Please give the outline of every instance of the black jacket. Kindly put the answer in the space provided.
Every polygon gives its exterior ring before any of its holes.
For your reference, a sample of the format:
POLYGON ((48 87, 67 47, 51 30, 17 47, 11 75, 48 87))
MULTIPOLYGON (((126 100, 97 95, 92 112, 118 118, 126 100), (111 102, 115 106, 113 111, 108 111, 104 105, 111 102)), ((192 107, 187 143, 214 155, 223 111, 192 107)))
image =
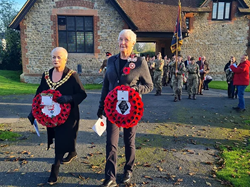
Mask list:
MULTIPOLYGON (((135 90, 139 92, 139 94, 145 94, 153 90, 153 85, 152 81, 147 64, 147 63, 143 58, 137 57, 137 61, 133 63, 135 63, 135 68, 130 70, 130 73, 127 75, 123 75, 123 72, 118 71, 120 70, 119 64, 120 54, 118 54, 113 56, 108 59, 107 68, 103 84, 101 97, 99 107, 100 109, 104 110, 104 101, 108 93, 116 87, 116 86, 123 85, 129 86, 135 88, 135 90)), ((130 62, 125 63, 125 67, 129 67, 130 62)))
MULTIPOLYGON (((68 118, 65 123, 59 126, 52 128, 47 128, 48 142, 48 148, 51 146, 49 145, 53 143, 53 138, 55 138, 55 152, 58 153, 63 153, 75 151, 76 138, 79 125, 79 108, 78 106, 87 96, 85 92, 84 88, 77 74, 73 73, 69 79, 63 84, 56 89, 57 90, 63 95, 71 95, 73 99, 73 101, 71 104, 71 109, 70 114, 68 118)), ((45 90, 49 89, 48 83, 47 85, 45 78, 45 74, 43 74, 40 85, 39 86, 37 90, 36 95, 40 93, 45 90)), ((66 76, 70 69, 66 67, 65 68, 62 77, 62 79, 66 76)), ((51 81, 52 79, 52 73, 54 68, 53 68, 49 70, 49 75, 51 81)))

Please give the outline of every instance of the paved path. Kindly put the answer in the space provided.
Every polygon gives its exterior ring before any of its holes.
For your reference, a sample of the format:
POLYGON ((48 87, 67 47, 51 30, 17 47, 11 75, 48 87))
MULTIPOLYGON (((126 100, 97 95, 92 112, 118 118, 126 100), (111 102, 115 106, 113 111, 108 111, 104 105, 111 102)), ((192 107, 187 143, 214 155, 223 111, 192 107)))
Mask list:
MULTIPOLYGON (((155 97, 153 92, 143 96, 145 107, 144 115, 138 126, 136 142, 137 150, 136 156, 137 156, 133 180, 132 182, 138 186, 149 186, 164 187, 173 186, 174 184, 185 187, 222 186, 215 178, 211 177, 211 171, 215 165, 218 152, 213 146, 219 143, 227 143, 232 141, 241 143, 244 137, 239 136, 239 132, 231 131, 235 128, 241 132, 247 134, 249 127, 241 122, 250 114, 248 110, 244 113, 237 113, 230 108, 237 105, 237 100, 228 99, 226 96, 226 91, 212 90, 205 91, 203 96, 197 96, 197 100, 188 100, 186 91, 184 91, 182 102, 174 103, 172 93, 169 87, 164 87, 162 96, 155 97), (229 138, 233 136, 233 141, 229 138)), ((46 151, 46 130, 40 125, 41 137, 37 137, 32 126, 31 126, 26 118, 31 108, 32 95, 24 95, 20 96, 0 96, 0 124, 5 124, 4 128, 20 133, 23 136, 16 142, 0 141, 0 186, 31 187, 39 185, 42 186, 46 183, 51 165, 53 163, 54 149, 46 151)), ((62 165, 60 168, 59 178, 57 186, 63 187, 88 186, 96 186, 102 183, 104 176, 105 154, 105 141, 106 133, 101 137, 97 136, 91 129, 96 120, 96 113, 100 96, 100 91, 88 91, 88 97, 80 106, 81 117, 80 126, 77 142, 78 158, 68 165, 62 165)), ((120 146, 118 158, 118 172, 117 183, 121 178, 122 170, 124 162, 124 150, 122 138, 121 137, 119 143, 120 146)), ((249 107, 250 104, 250 94, 246 93, 246 102, 249 107)), ((122 131, 119 135, 122 137, 122 131)))

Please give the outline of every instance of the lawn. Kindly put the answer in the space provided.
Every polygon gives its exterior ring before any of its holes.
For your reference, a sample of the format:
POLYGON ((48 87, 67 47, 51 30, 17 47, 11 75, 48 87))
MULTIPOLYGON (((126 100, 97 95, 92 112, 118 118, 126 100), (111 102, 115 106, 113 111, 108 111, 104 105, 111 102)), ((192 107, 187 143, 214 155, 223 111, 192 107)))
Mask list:
POLYGON ((0 124, 0 141, 6 141, 4 140, 15 141, 18 137, 22 136, 20 134, 12 132, 11 130, 3 130, 5 125, 4 124, 0 124))
POLYGON ((230 182, 236 187, 245 187, 249 186, 250 182, 250 169, 249 165, 250 155, 250 149, 249 140, 243 143, 247 144, 244 146, 240 145, 236 145, 229 147, 221 147, 222 151, 221 155, 224 160, 225 166, 222 170, 217 171, 217 176, 222 179, 230 182))
MULTIPOLYGON (((16 71, 0 70, 0 95, 11 95, 30 94, 35 94, 38 84, 29 84, 20 82, 20 74, 23 72, 19 71, 16 71)), ((84 87, 86 90, 97 89, 101 89, 103 85, 99 84, 87 84, 89 85, 84 85, 84 87)))
MULTIPOLYGON (((209 88, 217 89, 226 90, 227 90, 228 86, 226 82, 227 81, 213 81, 209 83, 209 88)), ((248 92, 250 92, 250 87, 248 86, 245 91, 248 92)))

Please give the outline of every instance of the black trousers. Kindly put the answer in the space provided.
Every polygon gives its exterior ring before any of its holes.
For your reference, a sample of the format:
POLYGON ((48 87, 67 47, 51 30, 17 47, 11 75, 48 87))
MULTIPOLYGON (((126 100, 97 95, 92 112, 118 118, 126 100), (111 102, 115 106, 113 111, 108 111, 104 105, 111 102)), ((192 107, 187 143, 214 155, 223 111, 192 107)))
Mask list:
MULTIPOLYGON (((112 124, 108 119, 107 121, 107 131, 106 152, 106 158, 105 175, 105 179, 110 179, 114 180, 116 179, 117 169, 117 152, 118 148, 119 132, 119 127, 118 127, 114 124, 112 124)), ((125 128, 123 129, 124 133, 125 155, 126 161, 124 168, 124 172, 128 171, 131 172, 133 171, 133 167, 135 159, 135 139, 137 126, 134 126, 134 127, 126 129, 125 128)))
POLYGON ((233 85, 233 80, 229 82, 231 83, 228 84, 228 97, 231 98, 237 97, 238 92, 237 87, 233 85))

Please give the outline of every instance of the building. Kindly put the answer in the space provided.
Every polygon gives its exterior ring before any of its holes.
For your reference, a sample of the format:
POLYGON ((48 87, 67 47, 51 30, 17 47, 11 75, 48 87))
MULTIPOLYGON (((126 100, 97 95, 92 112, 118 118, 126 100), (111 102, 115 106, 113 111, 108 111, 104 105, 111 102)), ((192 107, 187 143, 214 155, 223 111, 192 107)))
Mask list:
MULTIPOLYGON (((98 83, 103 77, 97 72, 105 56, 107 50, 113 54, 118 53, 118 47, 117 38, 120 31, 125 28, 130 28, 136 33, 138 42, 156 42, 156 52, 160 51, 164 55, 171 55, 170 46, 176 21, 178 5, 178 1, 168 0, 51 0, 28 0, 9 26, 14 29, 20 30, 22 51, 23 73, 20 79, 25 82, 32 83, 39 82, 42 73, 51 67, 51 60, 50 53, 53 48, 57 46, 65 47, 69 53, 68 67, 76 70, 79 65, 82 67, 81 79, 83 83, 98 83)), ((250 0, 181 0, 182 8, 182 29, 184 40, 181 53, 184 57, 188 55, 194 56, 198 60, 198 56, 205 55, 211 67, 211 74, 215 80, 221 80, 226 79, 223 70, 224 66, 228 61, 230 56, 234 55, 239 62, 240 56, 244 53, 249 53, 249 26, 250 0)))

